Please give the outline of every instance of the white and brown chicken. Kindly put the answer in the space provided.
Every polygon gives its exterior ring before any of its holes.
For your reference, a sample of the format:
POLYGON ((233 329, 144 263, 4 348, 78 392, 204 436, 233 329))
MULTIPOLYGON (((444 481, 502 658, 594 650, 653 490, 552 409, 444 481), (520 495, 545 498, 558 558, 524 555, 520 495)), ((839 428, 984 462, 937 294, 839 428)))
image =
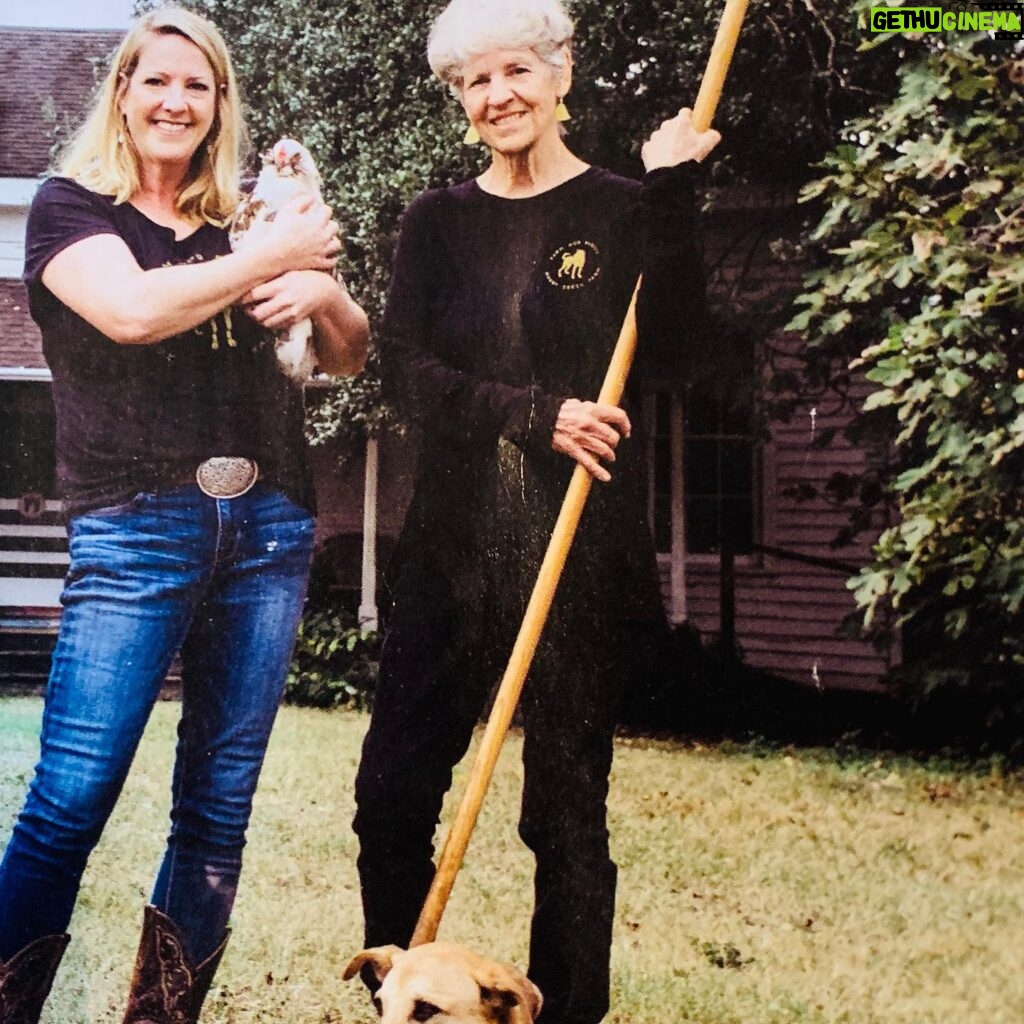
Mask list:
MULTIPOLYGON (((229 236, 232 249, 236 250, 261 237, 279 210, 297 196, 310 196, 321 201, 321 178, 309 151, 297 141, 282 137, 262 156, 262 166, 253 189, 241 199, 229 226, 229 236)), ((277 332, 276 355, 282 371, 293 380, 304 382, 311 377, 316 365, 312 321, 307 318, 277 332)))

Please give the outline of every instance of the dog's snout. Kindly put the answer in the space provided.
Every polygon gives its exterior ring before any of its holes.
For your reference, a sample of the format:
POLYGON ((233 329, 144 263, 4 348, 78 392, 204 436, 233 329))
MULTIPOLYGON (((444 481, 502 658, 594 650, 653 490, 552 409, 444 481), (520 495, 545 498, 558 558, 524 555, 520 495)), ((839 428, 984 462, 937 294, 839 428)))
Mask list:
POLYGON ((362 951, 353 958, 343 973, 346 979, 353 977, 365 967, 370 967, 381 986, 372 999, 383 1024, 529 1024, 540 1014, 542 994, 527 977, 511 965, 490 961, 457 944, 435 941, 405 951, 395 946, 379 947, 362 951))

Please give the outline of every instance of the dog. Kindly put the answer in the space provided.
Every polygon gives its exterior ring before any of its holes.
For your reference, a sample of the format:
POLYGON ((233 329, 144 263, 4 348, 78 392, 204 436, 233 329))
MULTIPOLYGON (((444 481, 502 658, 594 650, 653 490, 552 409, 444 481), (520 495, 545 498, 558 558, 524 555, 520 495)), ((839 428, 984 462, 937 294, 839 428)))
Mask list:
POLYGON ((393 945, 363 950, 350 961, 342 976, 347 981, 368 965, 381 984, 373 1000, 384 1024, 531 1024, 541 1010, 543 1000, 539 989, 523 974, 513 966, 488 960, 457 944, 439 941, 428 943, 405 950, 393 945))

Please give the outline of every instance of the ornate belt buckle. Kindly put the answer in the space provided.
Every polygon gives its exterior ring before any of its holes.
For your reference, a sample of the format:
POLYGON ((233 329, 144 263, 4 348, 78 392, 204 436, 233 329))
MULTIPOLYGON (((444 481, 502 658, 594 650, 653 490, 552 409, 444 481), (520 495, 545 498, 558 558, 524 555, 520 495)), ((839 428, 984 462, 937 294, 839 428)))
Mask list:
POLYGON ((240 497, 252 488, 258 477, 258 465, 254 460, 243 457, 210 457, 198 465, 196 472, 196 481, 203 494, 215 499, 228 499, 240 497))

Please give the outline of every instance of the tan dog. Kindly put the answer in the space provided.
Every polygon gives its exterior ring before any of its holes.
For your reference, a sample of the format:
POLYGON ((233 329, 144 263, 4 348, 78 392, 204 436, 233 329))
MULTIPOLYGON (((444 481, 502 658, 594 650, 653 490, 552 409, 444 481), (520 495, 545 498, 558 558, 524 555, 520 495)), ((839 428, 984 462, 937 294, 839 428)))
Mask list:
POLYGON ((484 959, 463 946, 446 942, 432 942, 406 950, 394 945, 364 950, 355 956, 344 971, 343 978, 349 980, 365 965, 370 965, 381 985, 374 1000, 384 1024, 520 1024, 532 1024, 542 1008, 542 997, 538 988, 514 967, 484 959))

